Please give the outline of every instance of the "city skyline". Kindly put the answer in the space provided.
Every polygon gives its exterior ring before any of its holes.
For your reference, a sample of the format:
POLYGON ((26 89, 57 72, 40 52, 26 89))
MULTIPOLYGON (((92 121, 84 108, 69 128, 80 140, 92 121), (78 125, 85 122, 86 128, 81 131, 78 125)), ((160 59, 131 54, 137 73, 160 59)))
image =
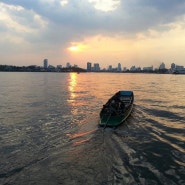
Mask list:
POLYGON ((174 63, 171 63, 170 69, 169 67, 168 69, 163 61, 158 67, 154 68, 152 64, 152 66, 146 66, 142 68, 139 66, 132 65, 130 68, 124 67, 122 67, 121 63, 118 63, 116 68, 111 65, 109 65, 108 68, 101 68, 100 64, 99 63, 95 63, 87 62, 86 67, 87 68, 83 68, 77 65, 76 64, 72 65, 68 62, 67 61, 66 66, 59 65, 55 66, 49 64, 48 59, 45 58, 43 61, 43 65, 39 66, 35 65, 25 66, 19 66, 5 65, 1 65, 0 63, 0 71, 16 71, 35 72, 82 72, 135 72, 145 72, 154 73, 152 72, 163 74, 167 73, 176 74, 185 74, 185 69, 183 65, 178 65, 174 63))
POLYGON ((125 72, 129 71, 132 72, 149 71, 163 71, 164 73, 168 71, 169 72, 180 71, 184 73, 185 71, 184 65, 180 65, 173 63, 172 62, 169 68, 168 69, 163 61, 158 67, 154 68, 153 65, 149 66, 142 67, 133 65, 129 68, 122 66, 119 62, 116 67, 114 67, 111 65, 108 66, 108 68, 100 68, 102 67, 98 64, 100 63, 95 63, 87 62, 87 71, 108 71, 121 72, 125 72))
POLYGON ((79 1, 73 0, 39 0, 31 3, 26 0, 19 1, 17 0, 12 1, 8 0, 5 1, 0 1, 0 21, 1 25, 0 30, 0 44, 1 64, 19 66, 40 65, 40 61, 45 57, 52 61, 52 65, 64 65, 68 62, 86 68, 86 61, 92 61, 98 63, 102 68, 106 68, 110 65, 115 66, 119 63, 123 66, 128 68, 133 65, 142 67, 153 65, 156 69, 163 61, 169 69, 172 62, 183 66, 185 62, 185 55, 184 51, 185 45, 185 11, 185 2, 181 1, 170 1, 158 0, 149 2, 146 0, 123 1, 119 0, 83 0, 79 1))
MULTIPOLYGON (((86 62, 86 67, 83 69, 87 69, 87 71, 95 70, 93 71, 105 70, 112 71, 110 70, 124 71, 128 70, 132 71, 136 70, 148 70, 152 71, 156 69, 170 69, 173 67, 171 66, 176 66, 184 68, 184 65, 179 65, 175 63, 171 63, 169 68, 165 66, 167 65, 163 62, 160 63, 158 67, 157 65, 154 69, 153 65, 147 66, 142 66, 144 67, 138 66, 137 66, 133 64, 129 67, 124 66, 123 67, 121 63, 117 63, 117 66, 114 66, 111 64, 106 67, 101 67, 101 65, 99 63, 95 62, 86 62)), ((51 63, 50 64, 48 59, 44 59, 42 64, 43 68, 47 68, 49 67, 54 68, 52 67, 61 68, 77 67, 81 68, 82 67, 75 64, 72 64, 68 62, 67 61, 66 65, 57 64, 56 66, 53 66, 51 63)))
POLYGON ((133 65, 129 68, 122 66, 119 62, 116 67, 114 67, 111 65, 110 65, 106 68, 101 68, 100 64, 99 63, 95 63, 87 62, 86 64, 86 68, 84 68, 75 64, 71 64, 68 62, 67 61, 66 65, 61 65, 53 66, 53 65, 49 63, 48 59, 44 59, 42 63, 42 65, 35 65, 23 66, 3 65, 0 64, 0 71, 36 71, 45 72, 43 71, 54 72, 76 72, 80 70, 84 72, 86 71, 89 72, 100 72, 98 71, 107 72, 154 72, 159 73, 157 72, 164 73, 185 73, 185 69, 184 65, 180 65, 173 63, 171 63, 170 68, 167 68, 164 62, 161 63, 158 67, 154 68, 153 65, 149 66, 142 67, 133 65))

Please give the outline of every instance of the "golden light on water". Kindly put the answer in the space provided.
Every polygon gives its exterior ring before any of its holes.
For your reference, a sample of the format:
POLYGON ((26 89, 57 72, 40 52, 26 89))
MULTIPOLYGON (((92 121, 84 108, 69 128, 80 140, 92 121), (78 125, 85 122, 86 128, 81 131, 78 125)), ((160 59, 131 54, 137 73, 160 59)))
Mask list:
POLYGON ((95 130, 95 129, 88 131, 86 131, 74 134, 68 134, 66 135, 74 141, 73 144, 73 145, 77 145, 81 144, 90 140, 90 136, 89 138, 90 134, 91 134, 96 131, 95 130))
POLYGON ((70 75, 70 79, 68 88, 69 88, 70 95, 71 99, 74 99, 76 96, 75 92, 75 88, 77 84, 77 74, 75 73, 69 73, 70 75))

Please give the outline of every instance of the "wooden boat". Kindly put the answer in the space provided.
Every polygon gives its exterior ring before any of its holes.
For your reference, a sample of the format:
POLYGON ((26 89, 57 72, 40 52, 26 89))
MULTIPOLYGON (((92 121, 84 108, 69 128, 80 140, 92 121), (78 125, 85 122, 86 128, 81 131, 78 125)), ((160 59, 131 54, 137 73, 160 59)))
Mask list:
POLYGON ((101 126, 108 127, 115 127, 119 125, 125 121, 131 113, 133 108, 134 96, 134 95, 133 91, 119 91, 111 97, 103 107, 100 113, 100 121, 99 125, 101 126))

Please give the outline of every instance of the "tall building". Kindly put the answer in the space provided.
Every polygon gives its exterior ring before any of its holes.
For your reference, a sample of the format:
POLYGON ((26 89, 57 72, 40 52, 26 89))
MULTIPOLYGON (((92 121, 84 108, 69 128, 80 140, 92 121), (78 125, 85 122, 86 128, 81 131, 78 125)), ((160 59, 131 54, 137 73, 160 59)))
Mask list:
POLYGON ((92 67, 92 64, 89 62, 87 62, 87 71, 91 71, 92 67))
POLYGON ((98 63, 94 63, 94 71, 100 71, 100 67, 98 63))
POLYGON ((175 63, 172 63, 171 65, 171 69, 173 72, 176 66, 175 63))
POLYGON ((71 66, 69 62, 68 61, 66 64, 66 68, 72 67, 71 66))
POLYGON ((121 64, 119 62, 118 65, 117 71, 121 72, 119 71, 123 70, 121 68, 121 64))
POLYGON ((108 70, 108 71, 112 71, 112 65, 109 65, 108 70))
POLYGON ((48 67, 48 59, 44 59, 43 64, 43 66, 46 70, 48 67))
POLYGON ((159 67, 159 69, 165 69, 165 64, 163 63, 161 63, 159 67))

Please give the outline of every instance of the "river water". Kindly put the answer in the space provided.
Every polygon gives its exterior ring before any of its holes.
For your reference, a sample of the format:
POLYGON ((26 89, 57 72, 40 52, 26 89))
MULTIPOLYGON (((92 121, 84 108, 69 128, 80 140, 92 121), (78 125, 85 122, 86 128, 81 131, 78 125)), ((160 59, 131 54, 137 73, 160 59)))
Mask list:
POLYGON ((185 184, 185 75, 134 74, 111 73, 11 73, 0 72, 0 184, 5 185, 88 185, 181 185, 185 184), (99 117, 99 113, 104 103, 118 90, 133 90, 135 97, 134 108, 130 117, 119 127, 115 129, 108 128, 104 129, 98 127, 99 117))

